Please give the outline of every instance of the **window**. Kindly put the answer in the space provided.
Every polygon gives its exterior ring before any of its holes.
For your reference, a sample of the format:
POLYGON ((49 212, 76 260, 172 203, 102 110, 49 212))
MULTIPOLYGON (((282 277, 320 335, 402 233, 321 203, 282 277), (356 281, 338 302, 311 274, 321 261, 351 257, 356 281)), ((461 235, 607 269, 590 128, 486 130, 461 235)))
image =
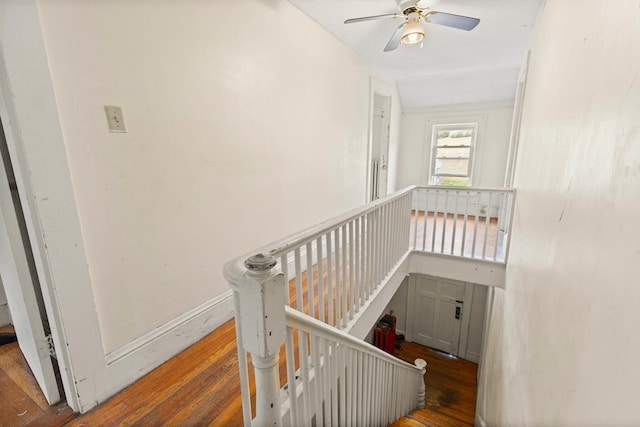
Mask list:
POLYGON ((470 186, 472 169, 474 145, 476 140, 478 123, 464 123, 460 124, 432 125, 432 149, 430 171, 430 184, 446 186, 470 186))

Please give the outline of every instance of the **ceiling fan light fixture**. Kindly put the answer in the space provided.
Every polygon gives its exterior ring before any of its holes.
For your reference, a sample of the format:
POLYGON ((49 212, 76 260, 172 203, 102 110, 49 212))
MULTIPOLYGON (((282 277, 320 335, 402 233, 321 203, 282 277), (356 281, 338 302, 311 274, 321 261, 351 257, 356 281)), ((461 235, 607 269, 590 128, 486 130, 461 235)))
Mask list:
POLYGON ((418 12, 414 12, 408 15, 408 20, 402 35, 402 43, 407 45, 420 43, 424 38, 425 34, 424 29, 420 21, 420 16, 418 12))

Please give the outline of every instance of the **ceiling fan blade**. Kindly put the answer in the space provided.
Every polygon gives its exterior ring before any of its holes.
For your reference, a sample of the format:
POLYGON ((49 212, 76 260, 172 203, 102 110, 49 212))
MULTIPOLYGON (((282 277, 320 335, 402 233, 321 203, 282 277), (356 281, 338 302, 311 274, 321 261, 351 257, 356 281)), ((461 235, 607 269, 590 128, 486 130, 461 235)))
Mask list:
POLYGON ((436 24, 455 28, 463 30, 469 31, 473 29, 477 26, 481 19, 476 18, 440 12, 434 11, 430 11, 426 16, 429 22, 436 24))
POLYGON ((399 15, 396 13, 390 13, 392 14, 387 14, 371 16, 357 18, 353 18, 345 20, 344 23, 347 24, 366 21, 373 20, 381 19, 391 17, 398 17, 403 15, 399 15))
POLYGON ((398 28, 397 28, 391 37, 384 49, 384 52, 392 51, 398 48, 402 38, 403 29, 407 23, 405 20, 398 28))

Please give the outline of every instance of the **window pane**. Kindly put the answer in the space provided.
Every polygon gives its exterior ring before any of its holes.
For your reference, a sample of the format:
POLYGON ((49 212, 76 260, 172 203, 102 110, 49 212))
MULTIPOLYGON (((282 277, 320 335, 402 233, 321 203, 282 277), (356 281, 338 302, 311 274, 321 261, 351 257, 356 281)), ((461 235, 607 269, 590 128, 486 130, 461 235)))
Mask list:
POLYGON ((473 131, 470 129, 459 129, 461 130, 441 131, 438 132, 437 141, 437 147, 448 146, 459 146, 461 145, 469 147, 471 146, 472 139, 472 135, 473 131))
POLYGON ((438 147, 436 151, 436 158, 469 158, 470 152, 470 148, 458 147, 438 147))
POLYGON ((470 172, 472 167, 472 160, 477 128, 477 123, 459 123, 457 124, 451 124, 433 125, 432 155, 430 169, 430 181, 433 185, 454 186, 467 186, 471 184, 470 172))
POLYGON ((434 185, 450 186, 465 187, 469 185, 469 177, 460 178, 462 177, 435 177, 435 181, 434 185))
POLYGON ((469 159, 435 159, 435 168, 434 175, 440 175, 444 174, 451 175, 461 175, 466 176, 468 172, 469 164, 469 159))

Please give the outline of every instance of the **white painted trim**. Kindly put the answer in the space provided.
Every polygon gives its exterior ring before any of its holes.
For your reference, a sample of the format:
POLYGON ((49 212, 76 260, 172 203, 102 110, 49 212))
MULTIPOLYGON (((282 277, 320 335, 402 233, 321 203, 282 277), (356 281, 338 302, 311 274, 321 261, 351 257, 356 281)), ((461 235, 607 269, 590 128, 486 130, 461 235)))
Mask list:
POLYGON ((424 184, 431 185, 432 162, 433 148, 433 127, 437 125, 471 124, 473 123, 477 124, 475 135, 470 155, 471 169, 469 172, 470 184, 470 188, 476 180, 476 176, 479 174, 475 159, 482 158, 482 154, 484 150, 486 133, 487 114, 465 115, 457 115, 453 114, 449 115, 429 118, 424 122, 425 130, 425 137, 422 162, 422 179, 424 184))
POLYGON ((414 251, 410 259, 409 273, 420 273, 438 277, 445 277, 454 280, 489 286, 500 287, 504 287, 506 268, 502 263, 457 257, 445 255, 414 251))
POLYGON ((94 396, 99 385, 95 380, 96 373, 104 369, 98 364, 104 355, 95 303, 66 155, 66 151, 50 74, 37 4, 35 0, 26 0, 19 3, 0 2, 0 37, 3 43, 0 47, 0 113, 3 118, 4 130, 21 201, 45 306, 60 368, 61 379, 69 406, 76 411, 84 411, 95 405, 94 396))
POLYGON ((480 354, 478 353, 468 351, 468 352, 465 353, 463 358, 466 360, 479 364, 480 358, 480 354))
POLYGON ((233 290, 228 291, 191 310, 119 348, 105 355, 105 363, 109 366, 129 357, 141 357, 146 360, 152 353, 156 359, 158 354, 165 354, 159 359, 168 359, 197 341, 231 318, 233 314, 233 290), (171 346, 166 348, 156 348, 168 344, 162 340, 168 337, 171 341, 171 346), (144 356, 135 356, 136 352, 144 356), (176 347, 176 340, 179 341, 176 347))
POLYGON ((512 119, 511 133, 506 166, 504 183, 505 187, 511 187, 514 179, 520 136, 520 131, 526 91, 527 78, 531 52, 528 50, 526 58, 521 68, 516 93, 515 102, 512 119))
POLYGON ((469 335, 470 319, 471 321, 473 299, 474 295, 474 283, 465 282, 465 286, 462 309, 462 316, 460 332, 457 355, 469 361, 467 357, 468 352, 467 347, 469 335))
MULTIPOLYGON (((373 125, 373 115, 375 94, 391 98, 390 101, 390 111, 393 107, 394 101, 394 92, 392 86, 370 75, 370 91, 368 115, 368 123, 367 138, 368 136, 366 162, 365 197, 364 204, 370 203, 371 184, 371 171, 373 140, 373 133, 372 129, 373 125)), ((390 115, 389 124, 390 127, 398 125, 392 121, 390 115)), ((392 135, 390 131, 388 135, 392 135)), ((387 180, 387 188, 388 186, 388 178, 387 180)), ((389 165, 386 169, 389 170, 389 165)), ((391 143, 389 140, 389 147, 391 143)))
POLYGON ((100 388, 94 392, 94 400, 90 402, 83 401, 83 413, 105 401, 112 396, 154 369, 169 359, 195 343, 233 317, 233 292, 229 291, 201 305, 128 344, 109 354, 110 364, 104 363, 103 367, 95 371, 95 382, 100 383, 100 388))
MULTIPOLYGON (((480 359, 478 363, 477 378, 477 391, 476 414, 476 418, 482 420, 482 425, 486 425, 480 414, 486 414, 487 397, 485 393, 487 387, 487 383, 484 360, 486 360, 488 349, 487 344, 488 346, 489 329, 492 322, 494 301, 495 297, 495 289, 490 286, 487 293, 486 302, 485 315, 481 345, 481 352, 480 359)), ((475 426, 479 425, 477 421, 475 426)))
POLYGON ((475 426, 476 427, 487 427, 487 425, 485 421, 481 415, 476 413, 475 426))
POLYGON ((415 311, 415 298, 414 298, 416 286, 416 274, 410 274, 409 276, 407 294, 407 299, 406 322, 405 320, 406 330, 405 339, 409 342, 413 342, 413 333, 414 329, 413 324, 413 318, 415 311))

